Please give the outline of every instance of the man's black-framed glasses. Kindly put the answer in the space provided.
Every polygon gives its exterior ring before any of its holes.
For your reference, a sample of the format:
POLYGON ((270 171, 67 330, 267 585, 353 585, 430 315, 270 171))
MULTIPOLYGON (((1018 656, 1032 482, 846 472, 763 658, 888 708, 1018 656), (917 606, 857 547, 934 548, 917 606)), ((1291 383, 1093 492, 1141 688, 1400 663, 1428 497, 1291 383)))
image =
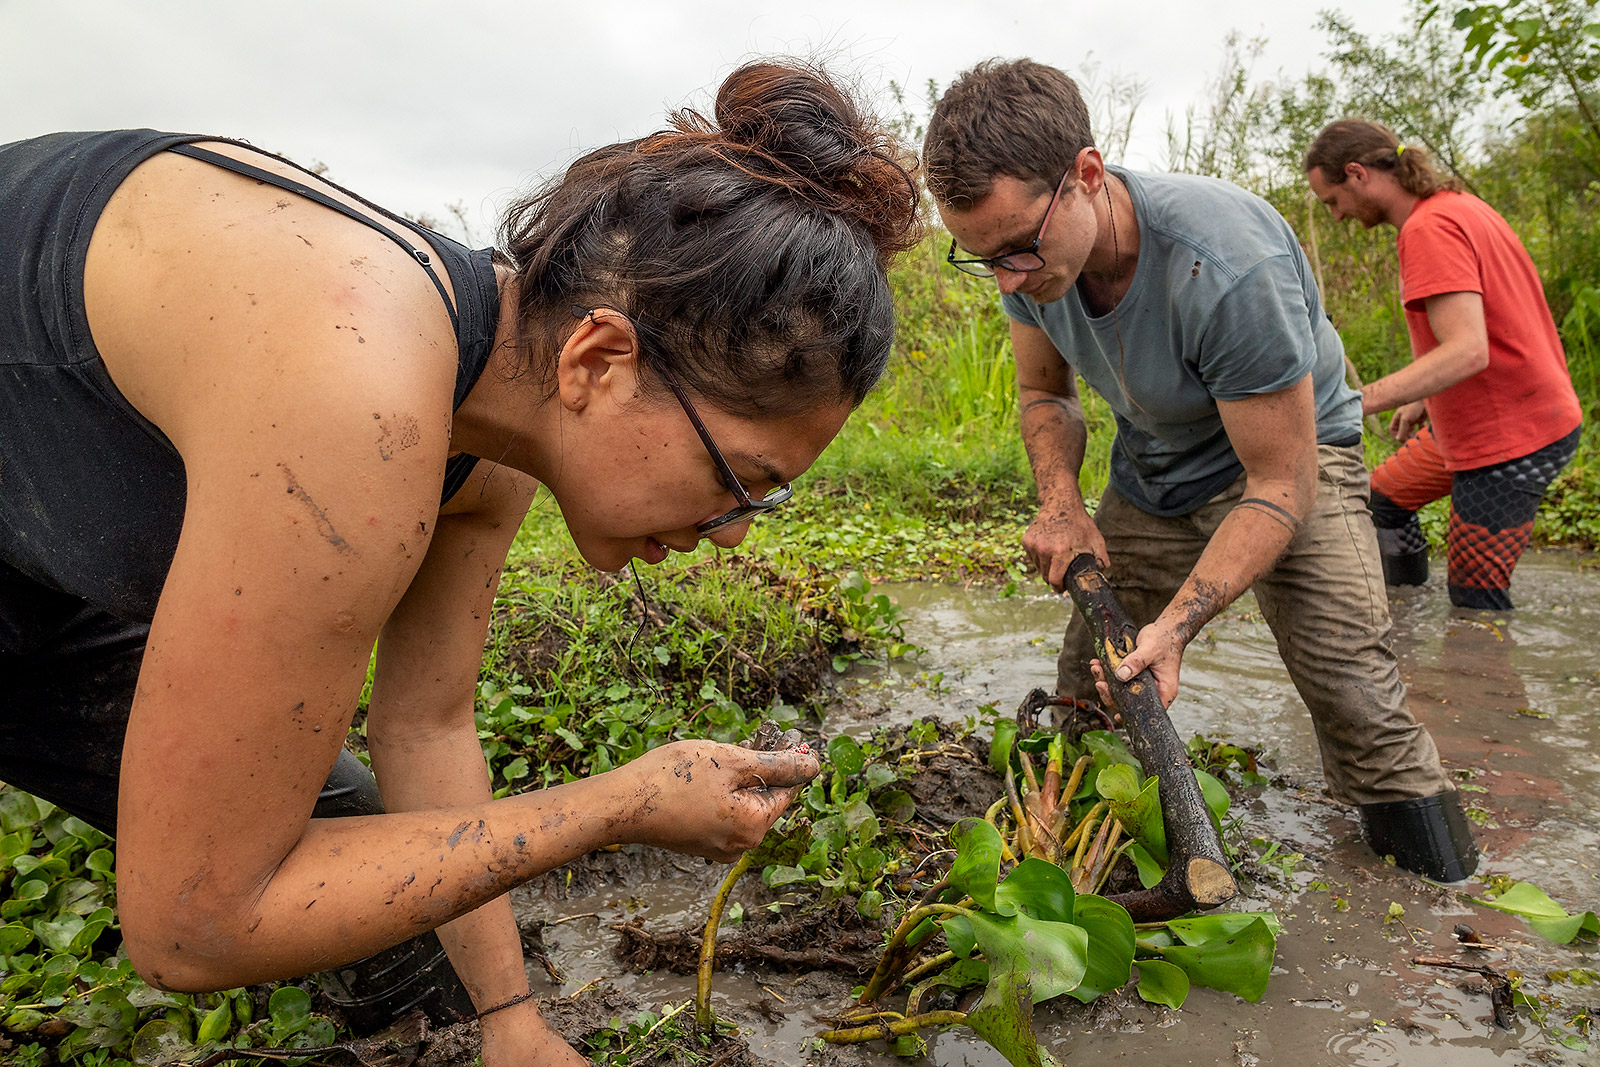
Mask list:
POLYGON ((657 372, 675 395, 719 470, 723 483, 735 497, 738 505, 727 512, 697 526, 698 533, 704 537, 724 527, 746 522, 775 508, 789 500, 793 494, 792 484, 786 482, 774 488, 762 500, 753 500, 717 446, 685 391, 664 368, 657 372))
POLYGON ((1059 182, 1037 234, 1028 248, 1006 252, 993 257, 957 259, 958 246, 953 238, 946 258, 948 263, 968 275, 986 278, 994 276, 997 268, 1017 273, 1025 273, 1039 270, 1045 266, 1045 261, 1038 251, 1043 237, 1067 181, 1075 172, 1076 167, 1070 167, 1059 182))

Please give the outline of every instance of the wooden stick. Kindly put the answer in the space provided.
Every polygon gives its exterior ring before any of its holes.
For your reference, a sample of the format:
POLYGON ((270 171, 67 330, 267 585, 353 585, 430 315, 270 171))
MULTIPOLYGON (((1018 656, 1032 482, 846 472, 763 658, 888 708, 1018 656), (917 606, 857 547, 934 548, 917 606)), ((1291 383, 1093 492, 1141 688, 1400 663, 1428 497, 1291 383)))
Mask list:
POLYGON ((1153 676, 1145 669, 1125 684, 1114 677, 1115 666, 1134 648, 1137 630, 1092 554, 1083 553, 1069 563, 1064 587, 1093 635, 1097 657, 1109 667, 1104 676, 1128 732, 1130 748, 1147 773, 1157 776, 1170 860, 1165 877, 1155 888, 1112 897, 1128 909, 1136 921, 1175 917, 1191 910, 1213 908, 1232 898, 1238 891, 1186 750, 1163 707, 1153 676))

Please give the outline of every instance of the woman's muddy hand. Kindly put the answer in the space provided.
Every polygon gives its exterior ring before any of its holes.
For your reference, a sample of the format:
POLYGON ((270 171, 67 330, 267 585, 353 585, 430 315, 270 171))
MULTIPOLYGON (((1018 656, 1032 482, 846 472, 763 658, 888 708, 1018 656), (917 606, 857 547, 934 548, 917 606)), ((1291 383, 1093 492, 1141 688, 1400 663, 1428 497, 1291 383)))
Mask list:
POLYGON ((709 741, 682 741, 657 748, 622 768, 631 778, 627 800, 628 822, 623 828, 624 839, 729 863, 759 843, 801 788, 815 777, 821 768, 815 755, 805 748, 759 752, 709 741))

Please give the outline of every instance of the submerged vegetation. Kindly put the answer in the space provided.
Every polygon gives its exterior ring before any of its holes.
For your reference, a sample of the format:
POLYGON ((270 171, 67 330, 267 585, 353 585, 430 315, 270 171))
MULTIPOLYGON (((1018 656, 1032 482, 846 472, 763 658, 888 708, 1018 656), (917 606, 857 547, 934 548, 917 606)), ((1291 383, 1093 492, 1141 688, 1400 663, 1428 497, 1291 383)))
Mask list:
MULTIPOLYGON (((912 656, 897 606, 871 588, 880 579, 979 580, 1010 591, 1027 581, 1019 541, 1037 500, 1021 443, 1006 324, 991 287, 943 268, 944 246, 933 237, 902 260, 892 278, 901 317, 894 367, 777 515, 758 523, 738 554, 709 549, 633 578, 595 574, 578 561, 550 498, 541 496, 517 541, 500 590, 476 706, 480 739, 499 795, 606 770, 676 737, 745 738, 759 721, 814 723, 827 678, 864 657, 912 656)), ((1120 987, 1137 967, 1139 996, 1176 1006, 1192 981, 1258 996, 1277 927, 1271 918, 1220 916, 1140 931, 1099 892, 1120 878, 1142 885, 1160 877, 1161 849, 1142 805, 1144 776, 1110 733, 1067 743, 1026 737, 1017 749, 1042 757, 1056 794, 1034 814, 996 791, 990 816, 957 823, 942 875, 916 883, 913 869, 933 851, 926 828, 914 831, 915 781, 963 742, 924 722, 891 736, 831 738, 826 769, 750 867, 765 890, 847 910, 884 931, 883 971, 829 1040, 889 1037, 910 1052, 922 1027, 961 1023, 981 1033, 1016 1062, 1041 1062, 1024 1025, 1033 1002, 1120 987), (1017 833, 1034 818, 1061 825, 1053 846, 1017 833), (1211 972, 1221 937, 1248 960, 1211 972), (961 1009, 953 990, 984 989, 977 1003, 961 1009), (870 1004, 899 987, 901 1012, 870 1004)), ((1329 72, 1292 85, 1254 78, 1249 44, 1233 41, 1209 96, 1172 135, 1172 165, 1237 180, 1269 198, 1302 236, 1353 364, 1369 380, 1410 359, 1397 293, 1392 232, 1333 225, 1302 185, 1298 154, 1322 123, 1349 112, 1381 119, 1454 170, 1513 223, 1542 269, 1588 422, 1577 459, 1552 487, 1535 529, 1536 541, 1591 548, 1600 543, 1600 165, 1599 20, 1587 0, 1517 0, 1500 6, 1413 5, 1413 33, 1376 41, 1328 14, 1329 72), (1476 117, 1488 96, 1517 106, 1487 134, 1476 117)), ((135 975, 122 950, 115 910, 114 842, 50 804, 0 786, 0 1061, 24 1066, 196 1063, 229 1050, 331 1047, 345 1032, 311 981, 193 996, 153 990, 135 975)), ((656 1062, 640 1050, 661 1045, 694 1056, 706 1046, 681 1006, 618 1021, 590 1036, 590 1052, 607 1063, 656 1062)), ((1594 912, 1570 914, 1532 886, 1504 884, 1486 905, 1526 916, 1538 931, 1587 939, 1596 933, 1594 912)), ((1104 483, 1114 425, 1104 402, 1084 391, 1090 445, 1082 481, 1091 499, 1104 483)), ((1196 756, 1221 752, 1246 776, 1256 770, 1244 750, 1212 742, 1191 747, 1196 756)), ((1008 746, 993 769, 1027 774, 1008 746)), ((1442 542, 1444 511, 1427 510, 1429 535, 1442 542)), ((1124 94, 1112 124, 1125 129, 1135 95, 1124 94)), ((1367 438, 1373 460, 1394 446, 1378 432, 1367 438)), ((1541 1026, 1550 1007, 1518 992, 1541 1026)))

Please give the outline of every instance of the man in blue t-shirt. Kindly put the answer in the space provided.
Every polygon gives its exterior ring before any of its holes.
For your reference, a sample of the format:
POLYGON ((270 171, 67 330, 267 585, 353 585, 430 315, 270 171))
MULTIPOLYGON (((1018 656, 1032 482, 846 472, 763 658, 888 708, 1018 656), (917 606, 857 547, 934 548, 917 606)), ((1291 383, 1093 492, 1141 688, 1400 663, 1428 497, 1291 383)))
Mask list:
MULTIPOLYGON (((1052 587, 1060 589, 1068 562, 1087 551, 1108 565, 1119 594, 1141 631, 1118 676, 1151 668, 1165 703, 1177 696, 1181 654, 1206 623, 1247 589, 1253 589, 1295 686, 1312 713, 1330 793, 1360 807, 1369 843, 1407 868, 1451 881, 1471 874, 1477 858, 1469 829, 1431 738, 1408 711, 1390 640, 1391 628, 1361 449, 1359 395, 1345 384, 1342 342, 1327 320, 1308 264, 1289 225, 1262 199, 1221 180, 1108 168, 1092 141, 1086 107, 1068 75, 1028 60, 983 62, 959 77, 936 106, 923 147, 927 182, 953 239, 948 259, 966 273, 995 279, 1009 318, 1020 391, 1022 434, 1038 486, 1041 510, 1024 535, 1024 550, 1052 587), (1078 485, 1087 436, 1074 375, 1104 397, 1117 417, 1109 483, 1091 520, 1078 485)), ((1075 616, 1062 649, 1058 690, 1063 696, 1093 697, 1090 634, 1075 616)))

